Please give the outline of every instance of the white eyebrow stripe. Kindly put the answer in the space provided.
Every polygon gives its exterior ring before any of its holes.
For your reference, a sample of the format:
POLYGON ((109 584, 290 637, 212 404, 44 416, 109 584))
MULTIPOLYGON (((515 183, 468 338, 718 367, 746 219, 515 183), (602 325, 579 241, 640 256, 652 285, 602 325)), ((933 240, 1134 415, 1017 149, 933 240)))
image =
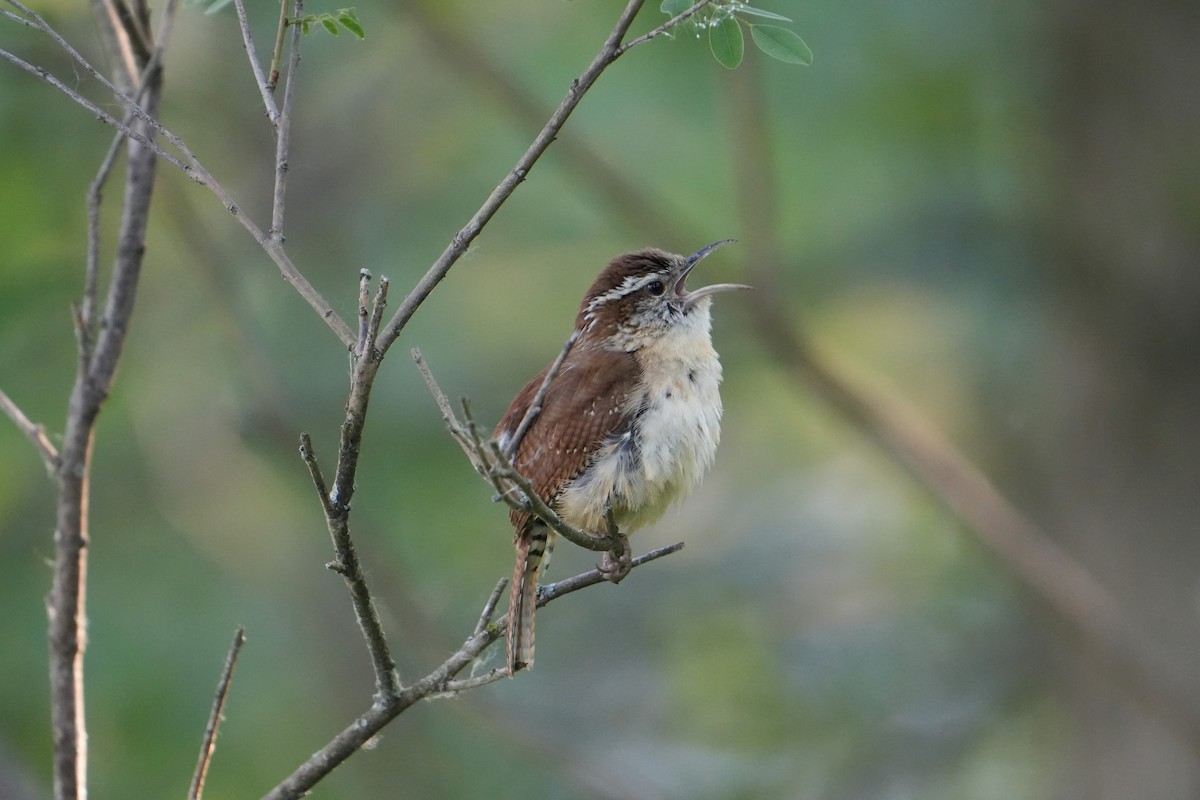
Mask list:
POLYGON ((628 276, 616 287, 603 294, 599 295, 590 302, 586 310, 588 314, 594 312, 596 308, 605 303, 618 300, 642 288, 655 280, 662 280, 666 277, 661 273, 656 272, 641 276, 628 276))

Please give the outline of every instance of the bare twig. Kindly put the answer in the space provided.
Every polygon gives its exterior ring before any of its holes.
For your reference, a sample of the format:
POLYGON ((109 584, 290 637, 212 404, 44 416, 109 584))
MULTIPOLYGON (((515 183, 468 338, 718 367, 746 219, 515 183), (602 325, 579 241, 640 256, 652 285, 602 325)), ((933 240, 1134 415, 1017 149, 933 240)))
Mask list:
POLYGON ((358 317, 359 322, 358 335, 353 352, 357 355, 366 351, 370 316, 370 289, 371 273, 363 267, 360 271, 359 282, 359 294, 358 317))
POLYGON ((59 455, 56 449, 47 436, 43 426, 32 422, 4 391, 0 389, 0 407, 34 445, 42 459, 47 470, 53 474, 57 467, 59 455))
MULTIPOLYGON (((84 285, 78 320, 79 357, 86 363, 91 360, 91 352, 96 333, 95 307, 98 281, 100 250, 100 221, 103 189, 119 154, 121 145, 126 139, 125 134, 118 130, 88 190, 87 197, 87 250, 84 285)), ((132 122, 132 115, 125 120, 126 127, 132 122)))
POLYGON ((459 421, 447 396, 442 392, 424 359, 419 348, 413 348, 411 352, 414 360, 442 415, 443 421, 448 430, 470 461, 478 473, 486 477, 487 471, 487 466, 477 453, 473 441, 459 421))
POLYGON ((201 800, 208 768, 215 750, 217 734, 239 654, 246 638, 244 628, 239 627, 227 654, 208 719, 197 764, 189 790, 188 796, 189 800, 201 800))
POLYGON ((508 578, 500 579, 481 612, 479 619, 473 632, 475 634, 480 633, 490 624, 496 608, 508 583, 508 578))
POLYGON ((38 25, 30 20, 6 9, 0 9, 0 14, 10 20, 36 30, 38 29, 38 25))
POLYGON ((502 483, 509 482, 520 490, 521 496, 516 496, 510 491, 503 491, 500 496, 510 507, 532 513, 565 538, 578 546, 591 550, 615 552, 625 546, 620 535, 591 533, 577 529, 563 521, 551 507, 533 489, 528 479, 519 473, 493 441, 491 445, 492 465, 491 471, 502 483))
MULTIPOLYGON (((452 238, 450 243, 401 304, 380 335, 379 350, 386 352, 419 307, 462 255, 501 206, 516 189, 555 138, 576 107, 605 69, 630 48, 620 44, 645 0, 630 0, 600 50, 583 73, 573 80, 567 93, 525 152, 470 219, 452 238)), ((653 35, 658 35, 671 27, 668 23, 653 35)), ((697 9, 704 4, 696 4, 697 9)))
POLYGON ((165 150, 148 136, 138 131, 114 117, 94 103, 81 95, 44 69, 36 66, 5 50, 0 48, 0 56, 49 84, 66 95, 101 121, 122 132, 128 137, 152 150, 160 157, 194 179, 193 170, 175 155, 165 150))
POLYGON ((676 16, 645 34, 632 40, 619 48, 619 55, 635 47, 642 45, 663 34, 695 14, 705 6, 710 4, 711 0, 701 0, 676 16))
POLYGON ((273 127, 277 128, 279 111, 266 77, 262 71, 246 12, 244 0, 235 0, 235 6, 245 49, 251 65, 256 84, 262 98, 266 114, 273 127))
POLYGON ((316 457, 310 435, 303 432, 300 436, 300 443, 299 452, 303 461, 309 470, 310 476, 322 504, 322 508, 327 517, 332 513, 327 486, 316 457))
MULTIPOLYGON (((374 670, 378 698, 389 697, 399 691, 399 676, 350 533, 349 520, 357 466, 371 390, 382 357, 373 347, 386 303, 388 282, 384 278, 380 282, 365 331, 361 332, 362 346, 352 348, 353 364, 350 392, 343 424, 333 485, 327 491, 308 437, 302 437, 301 454, 309 468, 315 487, 320 495, 322 507, 337 559, 329 565, 342 576, 350 593, 357 620, 364 637, 374 670)), ((365 295, 367 274, 360 276, 360 294, 365 295)))
MULTIPOLYGON (((506 107, 518 126, 536 130, 546 119, 542 100, 514 74, 511 65, 493 55, 493 49, 483 46, 469 34, 469 30, 444 13, 444 0, 422 0, 406 4, 407 19, 421 28, 422 38, 431 41, 431 52, 441 56, 445 65, 463 75, 479 95, 506 107)), ((569 136, 557 138, 554 145, 559 161, 576 172, 580 185, 586 185, 590 194, 601 198, 614 216, 622 220, 626 227, 649 239, 659 238, 665 241, 685 241, 692 235, 680 221, 686 214, 674 213, 669 199, 651 191, 645 180, 639 181, 604 159, 582 131, 577 129, 569 136)))
POLYGON ((504 449, 504 455, 511 460, 517 452, 520 444, 534 421, 541 412, 543 403, 551 385, 558 375, 566 359, 579 336, 579 330, 575 330, 567 339, 555 361, 550 366, 544 379, 512 437, 504 449))
MULTIPOLYGON (((426 676, 391 696, 378 697, 371 708, 352 722, 323 747, 302 764, 287 778, 264 796, 264 800, 294 800, 303 796, 319 781, 358 750, 397 716, 421 700, 448 696, 498 680, 493 671, 481 676, 460 681, 453 680, 461 671, 474 662, 493 644, 504 637, 507 621, 501 619, 493 624, 477 626, 456 652, 426 676)), ((543 606, 567 594, 606 581, 600 569, 594 569, 543 587, 539 592, 538 605, 543 606)), ((677 551, 684 546, 680 543, 650 552, 632 560, 632 566, 637 567, 677 551)), ((488 602, 494 612, 494 599, 498 594, 494 591, 488 602)))
MULTIPOLYGON (((283 276, 309 304, 348 348, 355 342, 353 332, 320 293, 304 276, 284 251, 282 243, 262 231, 204 166, 181 138, 165 127, 130 96, 119 89, 76 51, 40 16, 15 0, 4 0, 27 15, 33 26, 47 34, 67 52, 75 62, 115 94, 131 113, 149 129, 142 131, 139 126, 127 125, 104 110, 46 71, 2 49, 0 56, 55 87, 101 120, 147 148, 180 170, 191 179, 209 189, 276 264, 283 276), (153 138, 159 134, 179 152, 178 156, 166 150, 153 138)), ((169 19, 165 14, 159 36, 169 28, 169 19)), ((167 7, 174 7, 178 0, 172 0, 167 7)))
MULTIPOLYGON (((300 55, 301 30, 299 25, 293 26, 284 98, 276 126, 275 173, 270 234, 271 240, 281 245, 284 239, 283 227, 288 166, 288 159, 293 100, 300 55)), ((303 14, 303 0, 294 0, 294 9, 297 17, 303 14)))
MULTIPOLYGON (((568 525, 532 488, 528 480, 516 470, 507 454, 495 442, 482 438, 470 413, 469 406, 464 399, 464 421, 460 422, 418 350, 414 349, 413 354, 424 379, 439 406, 445 425, 480 474, 490 481, 497 491, 497 497, 514 509, 534 514, 554 530, 576 545, 594 551, 614 551, 622 546, 622 536, 609 533, 602 535, 585 532, 568 525)), ((573 341, 573 335, 560 355, 565 355, 573 341)), ((543 388, 549 384, 544 380, 543 388)))
POLYGON ((280 10, 270 65, 267 86, 267 91, 273 93, 280 77, 279 66, 282 59, 282 53, 284 36, 288 23, 287 10, 288 0, 280 0, 280 10))

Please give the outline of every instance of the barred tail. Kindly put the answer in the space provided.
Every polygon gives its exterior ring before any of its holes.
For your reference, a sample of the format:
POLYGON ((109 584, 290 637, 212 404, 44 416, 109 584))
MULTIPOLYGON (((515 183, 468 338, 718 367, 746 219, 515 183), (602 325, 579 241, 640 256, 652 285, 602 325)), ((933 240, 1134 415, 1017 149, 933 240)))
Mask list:
POLYGON ((510 602, 508 619, 507 659, 510 676, 520 669, 532 667, 534 662, 534 646, 535 616, 539 575, 547 551, 548 529, 544 524, 534 523, 529 530, 519 535, 516 544, 516 560, 510 590, 510 602))

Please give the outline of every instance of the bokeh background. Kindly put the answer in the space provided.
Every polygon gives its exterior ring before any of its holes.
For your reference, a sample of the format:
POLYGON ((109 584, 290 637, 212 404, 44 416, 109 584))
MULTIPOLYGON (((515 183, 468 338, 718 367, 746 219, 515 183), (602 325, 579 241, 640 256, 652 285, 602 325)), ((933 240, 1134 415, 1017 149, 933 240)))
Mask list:
MULTIPOLYGON (((761 2, 790 18, 817 56, 808 69, 772 62, 748 46, 746 64, 730 73, 689 35, 634 50, 605 74, 543 160, 416 317, 379 373, 354 507, 354 532, 405 679, 420 677, 460 643, 512 556, 508 520, 447 435, 406 351, 419 345, 448 393, 469 396, 480 419, 495 421, 522 383, 558 351, 583 290, 612 255, 651 244, 686 253, 725 236, 743 240, 704 262, 702 280, 760 280, 818 346, 888 399, 910 405, 981 467, 1013 502, 1096 575, 1178 675, 1200 675, 1200 47, 1200 5, 1174 2, 761 2), (745 263, 769 238, 775 264, 745 263)), ((1197 743, 1178 733, 906 470, 772 354, 746 295, 717 301, 715 339, 726 366, 724 441, 715 467, 697 495, 633 542, 638 551, 685 539, 687 549, 628 578, 559 600, 539 617, 538 669, 516 680, 412 709, 319 787, 314 797, 1163 799, 1200 797, 1197 743)), ((133 333, 96 438, 86 690, 95 797, 165 797, 185 794, 221 662, 236 625, 248 632, 207 787, 211 800, 264 793, 370 703, 371 671, 341 580, 323 568, 332 551, 295 440, 306 430, 329 465, 347 389, 347 354, 210 194, 163 166, 133 333)), ((398 300, 505 173, 609 32, 620 5, 607 1, 360 1, 366 41, 315 34, 305 42, 292 147, 287 232, 291 256, 344 316, 352 317, 358 269, 389 275, 398 300)), ((0 83, 0 387, 52 432, 61 428, 74 362, 69 306, 82 287, 85 192, 111 134, 65 98, 5 63, 0 83)), ((51 581, 53 486, 14 425, 0 421, 0 796, 48 797, 50 774, 44 597, 51 581)), ((271 142, 230 9, 210 16, 185 8, 168 59, 163 117, 257 220, 270 213, 271 142)), ((31 30, 0 22, 0 43, 112 107, 99 88, 31 30)), ((47 0, 36 6, 93 58, 98 35, 84 4, 47 0)), ((561 545, 554 575, 588 569, 595 557, 561 545)), ((274 30, 270 4, 251 9, 261 44, 274 30)), ((1184 683, 1166 706, 1200 703, 1200 685, 1184 683)), ((641 33, 664 19, 651 1, 633 27, 641 33)))

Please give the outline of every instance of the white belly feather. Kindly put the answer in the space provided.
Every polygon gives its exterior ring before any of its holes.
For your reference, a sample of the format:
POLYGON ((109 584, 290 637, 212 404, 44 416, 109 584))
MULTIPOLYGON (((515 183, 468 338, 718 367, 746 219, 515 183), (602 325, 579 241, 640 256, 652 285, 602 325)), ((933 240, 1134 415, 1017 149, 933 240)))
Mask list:
POLYGON ((619 529, 625 534, 657 521, 672 503, 685 497, 697 484, 713 460, 719 440, 722 409, 719 390, 723 370, 708 337, 708 313, 702 313, 696 323, 636 352, 645 377, 642 386, 630 395, 634 408, 643 403, 635 428, 638 447, 633 444, 630 433, 605 445, 593 455, 590 467, 565 489, 557 505, 565 520, 576 527, 596 532, 605 530, 604 508, 611 507, 619 529))

